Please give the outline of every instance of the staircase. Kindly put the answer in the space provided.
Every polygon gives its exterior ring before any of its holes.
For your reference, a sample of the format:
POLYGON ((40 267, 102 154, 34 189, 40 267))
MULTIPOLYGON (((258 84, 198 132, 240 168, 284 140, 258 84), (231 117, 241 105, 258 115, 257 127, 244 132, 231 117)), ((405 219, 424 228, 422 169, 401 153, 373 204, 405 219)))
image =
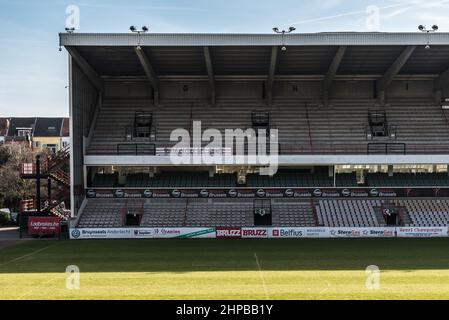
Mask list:
POLYGON ((381 227, 386 226, 386 222, 383 213, 383 208, 381 207, 373 207, 377 221, 381 227))
POLYGON ((404 226, 408 226, 413 224, 413 222, 406 208, 407 207, 397 205, 396 208, 398 209, 400 221, 400 224, 404 226))
MULTIPOLYGON (((57 184, 58 190, 56 193, 51 195, 51 198, 43 199, 39 205, 40 211, 46 213, 59 217, 64 220, 68 220, 70 217, 70 212, 66 209, 65 202, 70 199, 70 176, 68 171, 70 155, 70 148, 67 147, 60 150, 58 153, 48 157, 44 161, 40 162, 40 179, 45 179, 49 178, 57 184)), ((37 163, 23 163, 21 166, 21 178, 29 180, 38 180, 37 163)), ((36 198, 21 201, 21 212, 36 212, 38 207, 38 202, 36 198)))

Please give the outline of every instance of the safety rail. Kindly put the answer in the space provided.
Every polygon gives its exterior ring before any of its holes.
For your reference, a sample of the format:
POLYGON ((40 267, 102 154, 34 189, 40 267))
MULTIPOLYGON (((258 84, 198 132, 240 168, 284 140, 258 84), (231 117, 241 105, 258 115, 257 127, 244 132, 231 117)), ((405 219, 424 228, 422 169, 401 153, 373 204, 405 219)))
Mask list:
POLYGON ((156 148, 155 144, 139 143, 123 143, 121 144, 117 144, 117 155, 136 155, 136 156, 140 155, 155 156, 156 154, 156 148))
POLYGON ((60 169, 59 169, 49 175, 56 180, 66 185, 70 185, 70 177, 64 170, 60 169))
POLYGON ((370 155, 405 155, 406 153, 406 144, 404 143, 369 143, 367 146, 367 154, 370 155))
MULTIPOLYGON (((314 144, 313 149, 307 144, 289 144, 279 143, 279 155, 289 155, 293 156, 300 155, 367 155, 368 143, 352 143, 349 141, 345 144, 340 143, 336 144, 314 144)), ((405 152, 396 153, 396 154, 419 155, 449 155, 449 143, 445 144, 439 143, 397 143, 405 146, 405 152)), ((136 155, 136 150, 135 146, 129 154, 118 154, 117 148, 111 147, 104 147, 91 150, 86 154, 91 156, 102 155, 106 156, 129 155, 136 155)), ((169 156, 173 147, 168 144, 159 143, 155 145, 155 150, 154 155, 151 151, 147 154, 137 154, 137 155, 158 156, 169 156)), ((221 148, 217 148, 226 151, 226 154, 232 155, 233 153, 231 149, 221 148)))

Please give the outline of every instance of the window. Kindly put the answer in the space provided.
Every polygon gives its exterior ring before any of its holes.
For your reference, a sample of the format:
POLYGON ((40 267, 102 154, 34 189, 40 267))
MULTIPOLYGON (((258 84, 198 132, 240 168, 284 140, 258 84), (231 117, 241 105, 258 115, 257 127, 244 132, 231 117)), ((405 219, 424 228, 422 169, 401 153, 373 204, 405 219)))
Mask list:
POLYGON ((58 152, 57 151, 57 144, 44 144, 43 147, 53 152, 54 153, 58 152))
POLYGON ((29 129, 20 129, 17 131, 17 135, 20 137, 26 137, 27 135, 31 135, 31 130, 29 129))

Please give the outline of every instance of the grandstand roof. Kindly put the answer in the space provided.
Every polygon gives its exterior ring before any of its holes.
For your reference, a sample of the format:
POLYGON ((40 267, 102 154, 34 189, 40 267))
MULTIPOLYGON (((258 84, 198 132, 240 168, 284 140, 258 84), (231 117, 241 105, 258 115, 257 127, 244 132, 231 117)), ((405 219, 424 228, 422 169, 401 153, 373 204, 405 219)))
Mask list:
POLYGON ((234 77, 244 77, 248 79, 265 79, 270 75, 271 66, 275 65, 274 76, 287 78, 322 79, 336 66, 335 76, 346 77, 379 78, 387 73, 400 60, 400 70, 394 75, 437 78, 449 69, 449 33, 335 33, 291 34, 285 36, 286 51, 281 51, 282 37, 274 34, 94 34, 62 33, 59 42, 68 49, 70 53, 76 52, 100 77, 111 76, 148 76, 148 69, 143 68, 142 58, 136 53, 136 48, 141 48, 151 72, 158 77, 162 78, 202 77, 206 80, 212 76, 216 79, 234 77), (427 42, 432 46, 429 50, 425 49, 427 42))

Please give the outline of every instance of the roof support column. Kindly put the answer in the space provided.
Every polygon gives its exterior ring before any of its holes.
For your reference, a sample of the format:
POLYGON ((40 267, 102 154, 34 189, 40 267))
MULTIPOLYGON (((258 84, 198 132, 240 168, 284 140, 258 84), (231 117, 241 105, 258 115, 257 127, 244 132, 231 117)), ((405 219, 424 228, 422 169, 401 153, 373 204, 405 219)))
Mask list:
POLYGON ((267 104, 270 108, 272 106, 273 98, 273 88, 274 78, 276 70, 277 59, 278 55, 278 51, 279 51, 277 46, 273 46, 271 52, 271 57, 270 61, 268 78, 267 83, 267 104))
POLYGON ((380 104, 383 105, 385 104, 385 99, 386 91, 396 75, 398 74, 413 53, 417 46, 407 46, 401 54, 390 67, 383 76, 379 81, 378 79, 377 88, 377 94, 380 104))
POLYGON ((203 47, 205 62, 209 80, 210 90, 210 101, 212 106, 215 106, 216 102, 216 90, 215 77, 212 60, 209 47, 203 47))
POLYGON ((100 76, 97 73, 89 64, 79 52, 76 48, 72 47, 66 47, 67 50, 70 55, 77 63, 83 72, 95 88, 100 92, 104 92, 104 83, 100 76))
POLYGON ((340 46, 337 51, 329 67, 329 69, 323 83, 323 101, 325 106, 328 106, 329 102, 329 92, 331 88, 334 78, 339 68, 347 49, 347 46, 340 46))
POLYGON ((159 80, 147 56, 141 47, 136 47, 135 50, 136 53, 147 77, 151 84, 153 91, 154 105, 157 106, 159 105, 159 80))

